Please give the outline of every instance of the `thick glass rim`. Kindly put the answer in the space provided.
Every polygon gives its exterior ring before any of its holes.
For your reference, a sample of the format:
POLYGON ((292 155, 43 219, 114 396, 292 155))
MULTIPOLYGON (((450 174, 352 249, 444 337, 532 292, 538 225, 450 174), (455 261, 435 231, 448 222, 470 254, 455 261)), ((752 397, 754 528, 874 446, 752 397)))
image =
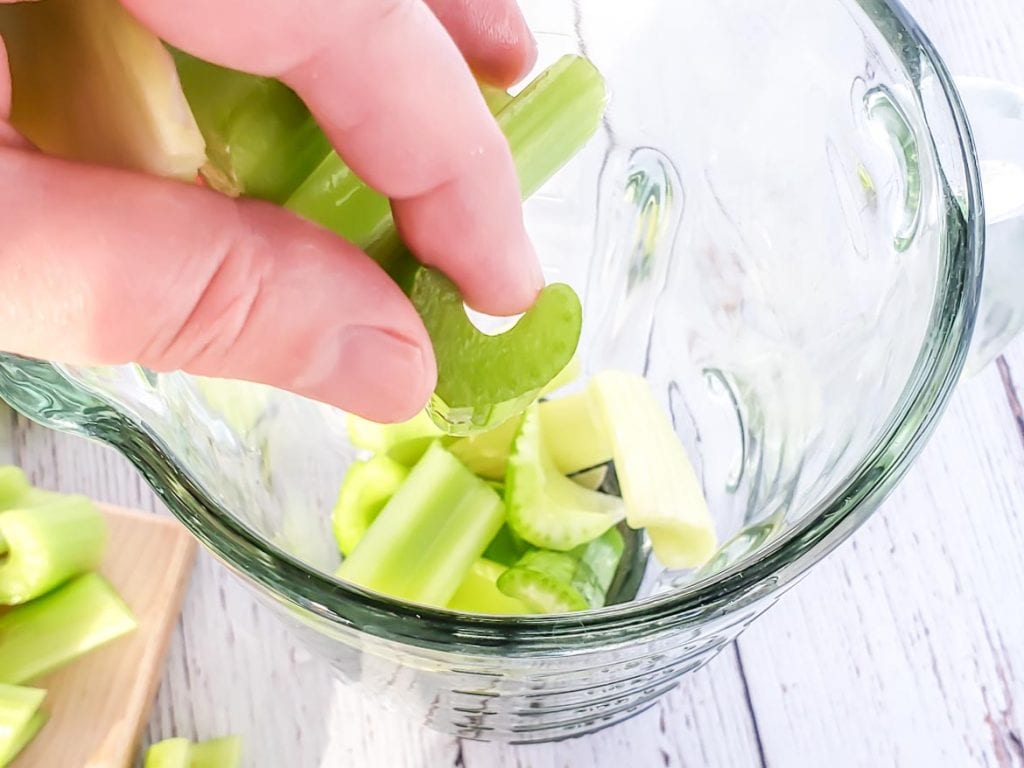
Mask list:
POLYGON ((890 419, 889 426, 855 470, 835 484, 833 491, 806 513, 802 522, 769 544, 720 571, 671 592, 584 613, 551 616, 507 617, 459 614, 400 602, 365 590, 310 567, 256 535, 204 494, 199 484, 170 458, 170 452, 155 435, 94 393, 81 388, 51 364, 8 355, 0 356, 0 377, 12 406, 42 424, 104 441, 127 456, 181 522, 230 569, 269 592, 273 601, 309 619, 318 619, 325 629, 354 630, 418 647, 498 656, 582 653, 651 638, 740 610, 777 594, 835 548, 863 523, 902 477, 932 431, 963 370, 973 328, 981 282, 984 222, 979 170, 967 117, 949 71, 921 29, 896 0, 857 0, 880 24, 894 24, 902 41, 928 60, 938 79, 959 139, 966 194, 952 230, 963 236, 947 244, 947 270, 937 289, 932 320, 919 360, 890 419))

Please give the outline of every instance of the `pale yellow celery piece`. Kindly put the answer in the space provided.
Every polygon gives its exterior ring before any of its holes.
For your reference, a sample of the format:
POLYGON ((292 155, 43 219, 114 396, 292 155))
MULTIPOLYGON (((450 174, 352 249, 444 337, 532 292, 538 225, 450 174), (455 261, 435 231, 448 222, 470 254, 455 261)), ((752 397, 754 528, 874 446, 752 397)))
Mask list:
POLYGON ((131 16, 116 0, 38 0, 34 2, 0 3, 0 31, 8 52, 13 88, 12 125, 45 153, 76 160, 132 169, 167 177, 193 181, 205 160, 205 145, 180 86, 173 59, 160 40, 131 16))
POLYGON ((548 452, 555 465, 565 474, 570 474, 606 463, 612 459, 613 451, 603 414, 595 396, 588 388, 582 392, 542 402, 540 409, 542 435, 548 452))
POLYGON ((626 523, 634 529, 646 529, 655 555, 664 566, 674 569, 697 567, 708 561, 718 547, 715 528, 697 476, 667 414, 657 401, 647 381, 638 375, 617 371, 603 371, 590 381, 597 400, 601 405, 613 451, 616 470, 626 510, 626 523))

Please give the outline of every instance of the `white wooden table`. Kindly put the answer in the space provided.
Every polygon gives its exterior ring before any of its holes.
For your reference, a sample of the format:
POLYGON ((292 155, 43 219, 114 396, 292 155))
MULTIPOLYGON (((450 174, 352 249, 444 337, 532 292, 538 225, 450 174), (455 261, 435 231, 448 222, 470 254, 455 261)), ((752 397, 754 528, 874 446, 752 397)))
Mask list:
MULTIPOLYGON (((465 742, 418 728, 331 684, 326 668, 303 652, 224 570, 204 554, 199 561, 148 731, 149 740, 175 735, 203 738, 237 732, 245 737, 248 766, 255 768, 315 768, 387 766, 496 768, 574 766, 759 766, 860 768, 887 766, 1024 768, 1024 394, 1024 339, 991 368, 963 384, 936 435, 914 469, 878 515, 707 668, 692 676, 660 705, 628 723, 579 741, 517 749, 465 742)), ((956 73, 992 76, 1024 85, 1024 0, 913 0, 912 7, 956 73)), ((15 425, 15 458, 38 484, 92 494, 99 499, 158 510, 160 504, 124 460, 107 449, 18 421, 15 425)))

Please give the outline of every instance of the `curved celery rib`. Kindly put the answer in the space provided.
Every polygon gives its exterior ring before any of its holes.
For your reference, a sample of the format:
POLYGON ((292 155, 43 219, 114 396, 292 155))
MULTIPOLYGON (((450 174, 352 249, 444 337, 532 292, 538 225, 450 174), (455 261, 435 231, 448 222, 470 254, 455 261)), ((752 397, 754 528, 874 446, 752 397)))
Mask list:
POLYGON ((497 587, 506 595, 521 601, 534 613, 557 613, 579 611, 602 607, 607 599, 607 593, 620 563, 624 549, 623 536, 613 528, 592 541, 568 552, 557 552, 546 550, 535 550, 524 554, 515 565, 502 573, 497 580, 497 587))
POLYGON ((473 564, 447 606, 450 610, 468 613, 516 615, 530 613, 528 606, 523 602, 500 591, 496 582, 507 569, 505 565, 481 558, 473 564))
POLYGON ((482 554, 504 522, 504 508, 500 498, 488 484, 474 475, 439 444, 435 443, 427 451, 379 514, 353 552, 340 566, 336 575, 369 589, 407 601, 443 607, 449 602, 472 565, 482 554))
POLYGON ((88 498, 70 496, 35 507, 0 512, 0 536, 6 541, 7 556, 0 564, 0 604, 17 605, 39 597, 70 578, 98 567, 102 560, 106 543, 107 529, 104 517, 88 498))
POLYGON ((387 502, 401 485, 410 470, 382 453, 366 461, 357 462, 350 466, 343 481, 332 516, 332 525, 335 538, 341 552, 349 556, 354 550, 387 502))
POLYGON ((36 734, 45 721, 45 715, 39 710, 46 694, 44 690, 0 684, 0 768, 9 765, 36 734))
POLYGON ((538 406, 532 406, 525 414, 509 462, 506 483, 506 498, 509 525, 515 533, 531 544, 544 549, 566 551, 597 538, 626 516, 621 499, 589 490, 562 475, 554 465, 542 439, 538 406))
POLYGON ((91 651, 136 629, 137 623, 130 610, 107 582, 99 574, 89 573, 73 580, 43 596, 0 615, 0 682, 17 685, 33 680, 91 651))
POLYGON ((717 547, 716 531, 696 474, 674 430, 666 412, 656 401, 649 385, 642 376, 618 371, 603 371, 592 379, 591 386, 601 407, 612 445, 616 471, 626 510, 626 522, 632 528, 646 528, 655 556, 668 568, 698 567, 708 561, 717 547))

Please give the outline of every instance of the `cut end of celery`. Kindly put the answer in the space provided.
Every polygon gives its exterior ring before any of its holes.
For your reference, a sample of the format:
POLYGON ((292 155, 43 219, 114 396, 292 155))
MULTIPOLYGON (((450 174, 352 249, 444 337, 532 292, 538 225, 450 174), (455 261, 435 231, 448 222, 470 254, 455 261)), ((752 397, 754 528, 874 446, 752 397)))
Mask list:
POLYGON ((494 428, 524 410, 570 362, 577 348, 582 324, 582 309, 577 294, 566 284, 553 284, 545 287, 534 304, 512 329, 498 335, 487 335, 475 327, 466 314, 461 295, 448 278, 434 270, 421 268, 414 279, 410 296, 424 321, 433 343, 438 367, 438 382, 430 407, 431 416, 443 432, 455 435, 466 435, 494 428))
POLYGON ((0 766, 7 766, 35 736, 45 722, 46 717, 39 709, 46 695, 44 690, 0 684, 0 766))

